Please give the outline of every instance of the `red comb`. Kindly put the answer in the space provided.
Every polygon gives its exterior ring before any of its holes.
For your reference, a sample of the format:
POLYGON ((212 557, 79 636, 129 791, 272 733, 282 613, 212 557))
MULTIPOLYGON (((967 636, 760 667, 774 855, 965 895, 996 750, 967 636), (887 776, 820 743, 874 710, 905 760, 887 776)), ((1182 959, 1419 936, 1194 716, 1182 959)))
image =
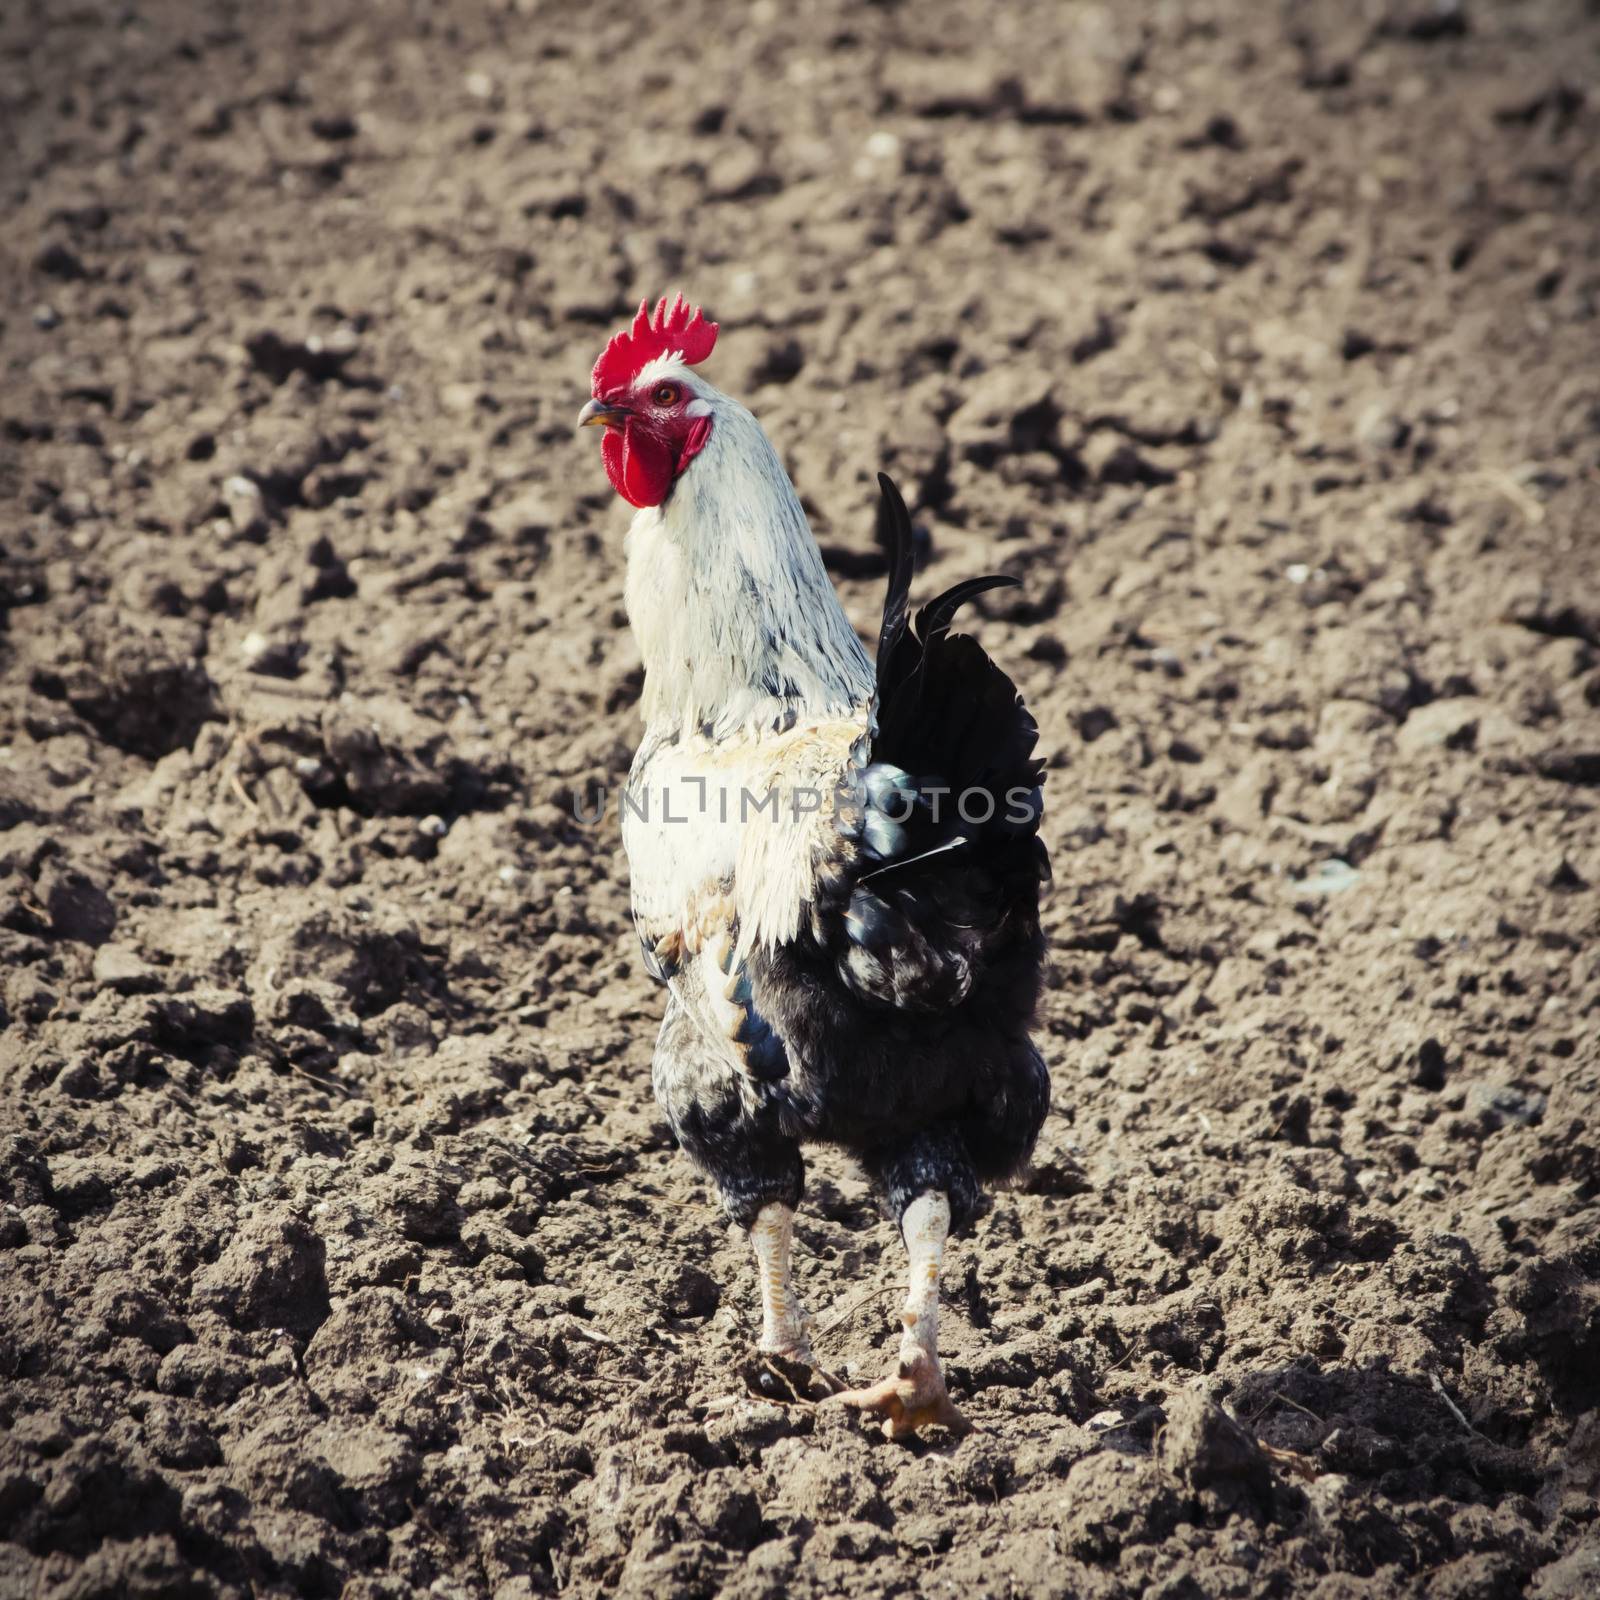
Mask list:
POLYGON ((678 352, 689 366, 703 362, 712 352, 718 332, 718 324, 706 321, 700 308, 690 309, 680 293, 671 308, 663 295, 652 317, 648 300, 643 300, 630 328, 613 335, 594 367, 591 390, 596 399, 625 386, 645 364, 670 352, 678 352))

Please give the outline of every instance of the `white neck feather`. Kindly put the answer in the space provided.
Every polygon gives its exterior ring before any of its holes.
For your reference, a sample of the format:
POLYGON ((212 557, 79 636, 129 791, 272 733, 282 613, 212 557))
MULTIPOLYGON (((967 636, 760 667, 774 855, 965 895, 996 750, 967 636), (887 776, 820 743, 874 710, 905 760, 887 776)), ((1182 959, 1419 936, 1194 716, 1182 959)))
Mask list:
POLYGON ((644 660, 643 714, 652 732, 687 734, 703 728, 715 738, 771 726, 790 717, 851 717, 868 706, 873 691, 873 669, 833 590, 798 498, 765 432, 746 409, 698 379, 693 386, 710 410, 714 423, 706 447, 692 460, 663 506, 638 510, 628 534, 627 608, 644 660))

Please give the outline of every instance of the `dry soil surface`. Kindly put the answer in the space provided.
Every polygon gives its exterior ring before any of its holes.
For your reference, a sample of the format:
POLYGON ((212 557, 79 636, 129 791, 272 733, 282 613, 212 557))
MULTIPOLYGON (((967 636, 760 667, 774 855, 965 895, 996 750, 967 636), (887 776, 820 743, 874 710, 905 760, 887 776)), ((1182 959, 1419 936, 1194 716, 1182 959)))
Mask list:
MULTIPOLYGON (((1600 18, 1592 3, 862 5, 22 3, 5 8, 0 621, 0 1591, 13 1596, 791 1595, 1573 1597, 1600 1593, 1600 941, 1600 18), (711 375, 761 414, 803 490, 853 618, 870 636, 881 594, 871 474, 897 473, 928 536, 922 593, 996 566, 1024 580, 973 622, 1037 709, 1049 758, 1052 977, 1038 1027, 1055 1091, 1035 1170, 956 1251, 944 1328, 972 1438, 897 1446, 751 1372, 753 1268, 654 1112, 647 1070, 660 1003, 637 958, 615 825, 580 827, 572 800, 623 775, 637 730, 638 657, 620 611, 623 513, 574 417, 601 341, 643 295, 682 285, 723 323, 711 375)), ((901 1246, 843 1160, 815 1159, 798 1268, 830 1364, 869 1377, 891 1352, 901 1246)))

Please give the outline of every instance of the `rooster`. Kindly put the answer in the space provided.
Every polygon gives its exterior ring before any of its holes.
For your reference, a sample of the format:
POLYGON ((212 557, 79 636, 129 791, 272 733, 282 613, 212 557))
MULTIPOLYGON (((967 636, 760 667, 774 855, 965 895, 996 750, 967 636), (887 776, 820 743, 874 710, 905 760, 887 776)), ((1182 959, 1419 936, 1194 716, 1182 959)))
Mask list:
POLYGON ((911 1266, 897 1362, 882 1382, 829 1397, 880 1417, 890 1438, 933 1425, 966 1431, 937 1358, 939 1283, 946 1240, 978 1215, 984 1187, 1010 1179, 1028 1159, 1048 1107, 1049 1076, 1029 1036, 1044 960, 1037 905, 1049 867, 1038 829, 1042 806, 1035 724, 1007 677, 972 639, 949 631, 961 604, 1013 578, 973 578, 929 602, 907 626, 913 538, 905 503, 882 475, 878 531, 889 555, 889 584, 875 667, 839 605, 797 494, 754 415, 692 370, 711 355, 718 329, 679 298, 641 310, 601 353, 578 425, 602 427, 602 463, 616 492, 636 510, 627 537, 626 608, 643 657, 643 735, 620 806, 635 922, 648 970, 668 991, 652 1069, 653 1090, 681 1149, 715 1184, 727 1213, 752 1239, 762 1299, 761 1350, 818 1372, 791 1270, 792 1220, 803 1189, 803 1145, 831 1142, 855 1157, 901 1231, 911 1266))

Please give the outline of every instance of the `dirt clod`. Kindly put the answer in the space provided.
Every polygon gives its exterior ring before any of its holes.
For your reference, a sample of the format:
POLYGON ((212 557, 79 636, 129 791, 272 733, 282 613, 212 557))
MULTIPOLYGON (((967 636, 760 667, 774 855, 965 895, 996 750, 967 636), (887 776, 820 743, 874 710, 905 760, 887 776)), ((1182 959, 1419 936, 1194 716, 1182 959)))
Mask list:
POLYGON ((216 1312, 240 1328, 251 1329, 283 1327, 310 1334, 326 1318, 328 1303, 323 1241, 301 1219, 270 1211, 251 1217, 229 1242, 217 1260, 194 1275, 193 1294, 196 1306, 216 1312))
MULTIPOLYGON (((160 1599, 904 1596, 1567 1600, 1600 1592, 1600 828, 1600 400, 1593 349, 1600 257, 1595 8, 1583 2, 1161 5, 542 6, 523 0, 283 6, 0 7, 7 90, 0 405, 0 1594, 160 1599), (989 570, 1021 580, 969 614, 1040 720, 1054 888, 1043 913, 1052 966, 1037 1029, 1052 1105, 1033 1167, 953 1248, 939 1335, 971 1437, 894 1446, 830 1406, 814 1371, 759 1354, 754 1265, 656 1116, 648 1085, 661 999, 638 960, 616 822, 643 682, 622 599, 624 508, 576 419, 600 345, 644 297, 682 289, 723 326, 707 375, 755 410, 797 480, 852 621, 872 641, 884 582, 873 473, 893 472, 916 513, 916 601, 989 570)), ((794 1253, 819 1361, 854 1386, 890 1369, 904 1253, 857 1173, 815 1150, 794 1253)))

